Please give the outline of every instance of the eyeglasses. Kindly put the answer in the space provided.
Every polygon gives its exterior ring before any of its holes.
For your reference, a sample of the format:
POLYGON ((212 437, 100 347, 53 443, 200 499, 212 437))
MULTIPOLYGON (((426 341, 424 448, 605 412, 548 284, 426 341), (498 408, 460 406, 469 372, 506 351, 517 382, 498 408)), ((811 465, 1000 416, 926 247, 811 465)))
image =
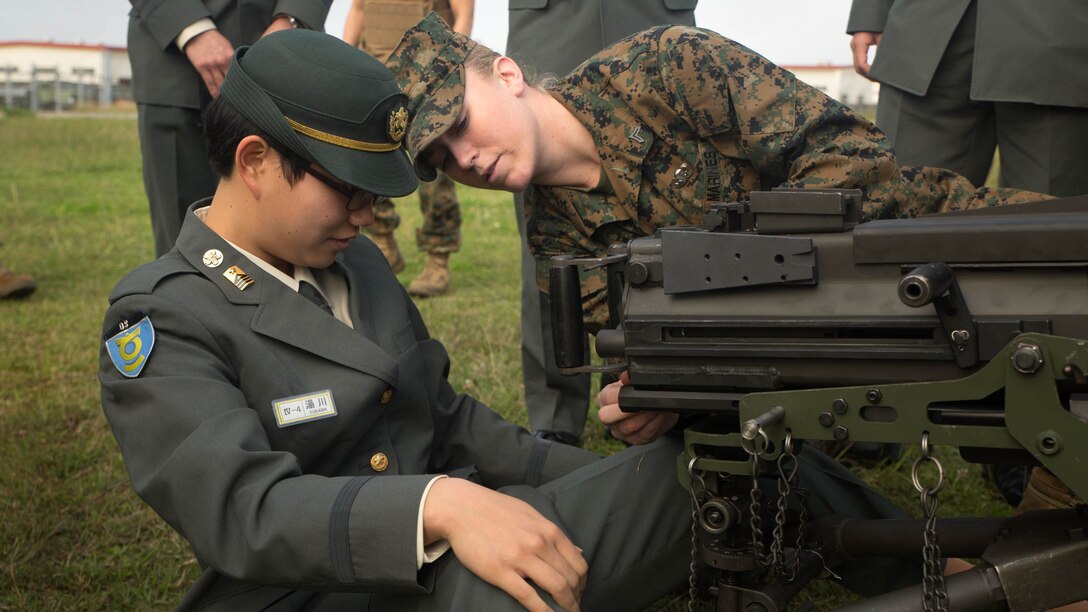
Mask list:
POLYGON ((339 193, 347 198, 346 207, 348 211, 356 211, 368 206, 379 204, 383 202, 388 201, 387 197, 377 195, 356 187, 350 186, 335 180, 314 170, 312 166, 305 167, 305 172, 339 193))

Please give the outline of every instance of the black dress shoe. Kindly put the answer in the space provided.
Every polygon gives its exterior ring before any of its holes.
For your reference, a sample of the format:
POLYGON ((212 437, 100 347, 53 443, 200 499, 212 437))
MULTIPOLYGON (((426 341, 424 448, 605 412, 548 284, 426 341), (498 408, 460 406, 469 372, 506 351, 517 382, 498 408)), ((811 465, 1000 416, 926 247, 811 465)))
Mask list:
POLYGON ((578 441, 578 437, 571 433, 560 431, 555 431, 539 430, 534 432, 534 437, 541 439, 572 446, 577 446, 578 441))

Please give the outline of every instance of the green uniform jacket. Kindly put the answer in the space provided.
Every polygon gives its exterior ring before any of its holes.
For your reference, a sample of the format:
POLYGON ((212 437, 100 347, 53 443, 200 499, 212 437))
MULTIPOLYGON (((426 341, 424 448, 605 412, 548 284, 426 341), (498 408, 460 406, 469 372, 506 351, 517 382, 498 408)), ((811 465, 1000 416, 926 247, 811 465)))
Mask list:
MULTIPOLYGON (((539 263, 561 254, 602 257, 610 244, 652 234, 660 226, 700 223, 710 202, 747 200, 750 191, 786 187, 855 188, 863 191, 865 216, 878 219, 1044 198, 1037 194, 975 187, 960 175, 942 169, 899 167, 883 134, 867 120, 743 46, 708 30, 673 26, 651 29, 623 40, 595 55, 550 92, 590 130, 602 161, 602 184, 591 192, 533 185, 526 191, 526 220, 529 245, 539 263)), ((592 329, 605 321, 604 271, 585 282, 584 308, 592 329)), ((539 264, 538 283, 546 280, 546 267, 539 264)))
MULTIPOLYGON (((1018 102, 1071 107, 1088 107, 1088 34, 1088 5, 1082 0, 1050 0, 1046 2, 1029 2, 1022 0, 987 0, 978 2, 977 25, 970 99, 1003 102, 1018 102)), ((971 0, 853 0, 847 32, 884 32, 869 74, 873 79, 915 95, 925 95, 955 29, 971 0)))
POLYGON ((198 109, 202 107, 201 93, 202 79, 183 52, 173 43, 183 29, 203 18, 211 18, 219 31, 236 47, 254 43, 277 14, 287 14, 295 17, 311 29, 322 30, 332 0, 129 0, 132 8, 129 14, 128 49, 132 69, 133 95, 136 103, 198 109))
POLYGON ((256 583, 310 591, 424 591, 428 573, 416 571, 417 516, 422 493, 432 475, 474 465, 485 484, 494 487, 553 479, 597 458, 578 448, 541 443, 473 398, 455 392, 446 379, 450 361, 441 343, 430 337, 415 307, 375 246, 365 238, 354 241, 333 266, 348 281, 353 331, 256 266, 201 222, 190 209, 174 251, 126 276, 113 291, 104 324, 107 332, 133 313, 145 313, 154 327, 153 347, 138 377, 123 377, 102 344, 100 377, 103 405, 137 494, 189 541, 205 573, 185 602, 194 605, 253 590, 244 609, 261 609, 283 591, 256 588, 256 583), (334 403, 337 415, 279 428, 272 407, 276 400, 327 391, 334 403), (254 280, 244 291, 223 276, 235 264, 254 280), (223 253, 222 264, 211 268, 202 261, 211 248, 223 253), (381 472, 382 461, 371 461, 382 452, 389 465, 381 472))

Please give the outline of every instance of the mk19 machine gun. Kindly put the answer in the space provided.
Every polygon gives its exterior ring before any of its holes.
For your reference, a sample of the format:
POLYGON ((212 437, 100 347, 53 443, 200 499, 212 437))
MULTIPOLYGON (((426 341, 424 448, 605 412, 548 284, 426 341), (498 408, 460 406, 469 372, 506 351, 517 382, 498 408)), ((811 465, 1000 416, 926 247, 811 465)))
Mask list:
POLYGON ((1082 509, 1035 512, 1016 517, 936 520, 936 504, 944 475, 927 485, 918 468, 939 461, 928 452, 931 445, 952 445, 969 461, 1040 463, 1084 500, 1088 490, 1088 196, 858 225, 859 191, 801 189, 752 193, 750 202, 714 205, 701 227, 674 227, 614 247, 601 259, 554 258, 550 272, 557 362, 567 373, 627 369, 631 380, 618 395, 623 410, 669 410, 686 414, 685 451, 678 461, 680 480, 692 493, 696 533, 693 556, 711 571, 717 611, 781 611, 803 584, 836 559, 873 555, 923 556, 926 572, 924 584, 847 607, 851 610, 1040 610, 1088 597, 1088 580, 1071 578, 1069 572, 1084 572, 1088 553, 1088 514, 1082 509), (803 531, 787 525, 780 511, 766 528, 754 474, 777 474, 783 497, 795 486, 796 448, 804 440, 922 444, 922 456, 911 471, 927 516, 917 521, 827 521, 803 531), (582 332, 579 267, 607 267, 611 328, 597 334, 596 352, 614 365, 588 365, 582 332), (976 569, 941 580, 939 555, 984 559, 976 569))

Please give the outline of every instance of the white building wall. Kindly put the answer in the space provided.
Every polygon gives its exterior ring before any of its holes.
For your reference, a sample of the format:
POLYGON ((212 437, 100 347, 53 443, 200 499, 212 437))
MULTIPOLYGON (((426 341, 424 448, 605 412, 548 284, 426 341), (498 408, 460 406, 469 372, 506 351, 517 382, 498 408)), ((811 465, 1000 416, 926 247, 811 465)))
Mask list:
POLYGON ((110 74, 114 83, 122 83, 131 82, 132 75, 131 66, 127 50, 121 50, 113 49, 106 51, 108 64, 110 68, 110 74))
POLYGON ((879 85, 857 74, 851 66, 787 66, 786 68, 795 74, 799 79, 852 108, 876 106, 879 93, 879 85))
MULTIPOLYGON (((99 104, 109 104, 116 96, 118 85, 127 85, 131 80, 131 70, 126 49, 122 48, 28 42, 0 42, 0 70, 14 68, 9 77, 0 71, 0 102, 5 101, 8 77, 15 96, 24 101, 28 98, 29 85, 33 79, 34 69, 38 70, 37 78, 39 94, 43 88, 50 88, 57 77, 62 83, 62 96, 66 105, 71 102, 76 90, 75 84, 82 82, 89 97, 93 87, 97 91, 99 104), (45 70, 57 70, 57 76, 45 70)), ((95 102, 92 98, 83 102, 95 102)), ((127 86, 121 90, 128 91, 127 86)))

